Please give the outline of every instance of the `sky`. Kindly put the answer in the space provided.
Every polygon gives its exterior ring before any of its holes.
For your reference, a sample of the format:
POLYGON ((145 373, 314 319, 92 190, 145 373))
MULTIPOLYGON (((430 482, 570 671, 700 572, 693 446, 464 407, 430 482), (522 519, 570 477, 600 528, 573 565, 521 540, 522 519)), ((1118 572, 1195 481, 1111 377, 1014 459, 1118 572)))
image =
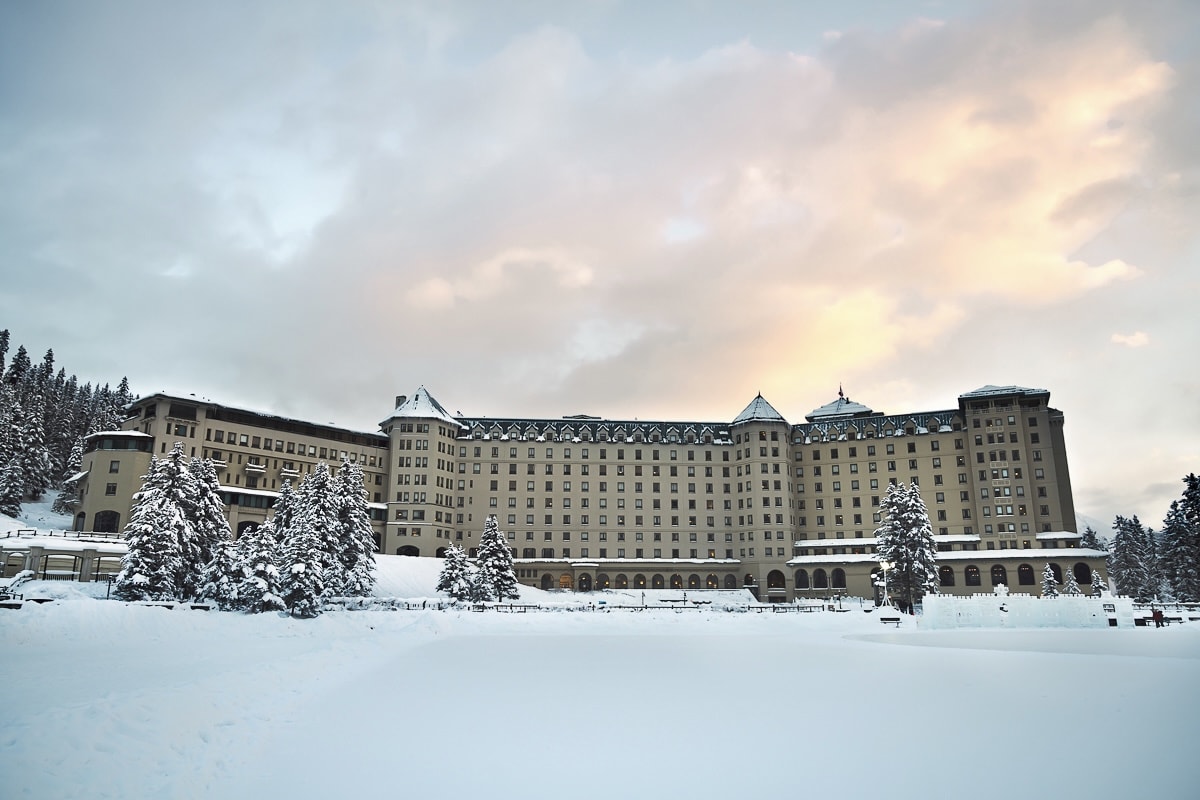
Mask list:
POLYGON ((1200 471, 1200 382, 1196 365, 1200 266, 1200 4, 1188 2, 587 2, 49 2, 0 5, 0 323, 37 358, 49 347, 82 380, 129 379, 136 393, 168 392, 370 431, 391 412, 394 397, 424 385, 449 409, 466 415, 731 420, 759 391, 792 423, 844 391, 884 414, 954 408, 958 395, 988 383, 1046 388, 1063 413, 1077 510, 1106 524, 1121 513, 1158 526, 1185 473, 1200 471))

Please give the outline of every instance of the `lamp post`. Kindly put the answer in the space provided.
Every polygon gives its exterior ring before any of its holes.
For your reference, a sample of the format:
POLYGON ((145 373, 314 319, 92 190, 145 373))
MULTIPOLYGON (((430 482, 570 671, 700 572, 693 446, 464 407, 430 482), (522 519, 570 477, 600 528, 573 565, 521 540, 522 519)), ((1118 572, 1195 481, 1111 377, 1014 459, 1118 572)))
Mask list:
POLYGON ((882 570, 883 580, 883 586, 882 601, 881 605, 886 605, 888 601, 887 571, 891 564, 885 560, 881 560, 880 565, 882 570))

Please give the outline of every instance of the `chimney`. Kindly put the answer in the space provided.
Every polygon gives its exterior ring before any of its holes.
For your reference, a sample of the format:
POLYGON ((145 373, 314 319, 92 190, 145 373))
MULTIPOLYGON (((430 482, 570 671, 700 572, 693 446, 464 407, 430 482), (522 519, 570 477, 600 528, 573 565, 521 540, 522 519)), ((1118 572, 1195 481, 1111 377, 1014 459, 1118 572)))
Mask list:
POLYGON ((397 395, 395 401, 395 408, 397 408, 405 402, 407 398, 405 395, 397 395))

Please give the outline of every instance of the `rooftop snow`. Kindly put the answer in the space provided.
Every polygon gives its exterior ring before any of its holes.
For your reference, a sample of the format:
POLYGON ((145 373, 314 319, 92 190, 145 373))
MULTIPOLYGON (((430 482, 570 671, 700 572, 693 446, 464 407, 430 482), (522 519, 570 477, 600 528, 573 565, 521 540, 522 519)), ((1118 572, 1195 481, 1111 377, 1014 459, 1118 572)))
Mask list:
POLYGON ((457 427, 462 427, 462 423, 449 414, 446 410, 422 385, 414 395, 405 399, 394 411, 389 420, 399 417, 430 419, 438 419, 457 427))
POLYGON ((753 401, 733 420, 733 425, 753 421, 782 422, 787 423, 779 412, 772 407, 759 393, 753 401))
POLYGON ((989 384, 981 387, 973 391, 960 395, 960 399, 967 398, 974 398, 1016 394, 1025 395, 1036 395, 1043 394, 1048 395, 1049 391, 1045 389, 1023 387, 1014 385, 998 386, 989 384))
POLYGON ((825 419, 850 417, 870 415, 876 413, 871 409, 863 404, 852 401, 840 393, 837 399, 815 409, 804 418, 810 422, 825 419))

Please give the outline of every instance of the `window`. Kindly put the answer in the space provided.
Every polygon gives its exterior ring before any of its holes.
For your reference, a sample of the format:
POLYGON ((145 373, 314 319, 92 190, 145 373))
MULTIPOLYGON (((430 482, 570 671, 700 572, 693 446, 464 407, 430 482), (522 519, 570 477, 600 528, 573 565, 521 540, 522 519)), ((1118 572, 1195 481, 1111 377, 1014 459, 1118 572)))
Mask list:
POLYGON ((980 571, 978 567, 974 565, 968 565, 965 569, 965 585, 970 586, 981 586, 981 580, 980 571))
POLYGON ((117 483, 106 483, 105 494, 107 496, 115 496, 117 493, 117 483))
POLYGON ((114 474, 119 472, 120 462, 116 460, 110 461, 108 473, 114 474))
POLYGON ((1021 564, 1018 568, 1018 585, 1035 585, 1034 571, 1032 566, 1029 564, 1021 564))

